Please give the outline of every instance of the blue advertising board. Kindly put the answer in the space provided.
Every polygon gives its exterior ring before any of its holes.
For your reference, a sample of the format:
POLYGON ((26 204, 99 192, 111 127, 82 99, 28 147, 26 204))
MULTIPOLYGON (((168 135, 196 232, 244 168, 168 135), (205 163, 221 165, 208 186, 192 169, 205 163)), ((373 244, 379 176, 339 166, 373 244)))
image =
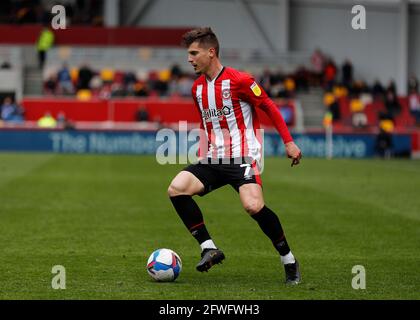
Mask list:
MULTIPOLYGON (((24 151, 68 153, 129 154, 143 154, 152 155, 163 146, 168 149, 168 153, 187 153, 191 146, 198 147, 195 139, 185 132, 175 132, 169 129, 165 132, 147 131, 71 131, 49 130, 0 130, 0 151, 24 151)), ((372 134, 335 134, 333 138, 333 157, 358 158, 373 157, 375 153, 376 136, 372 134)), ((306 157, 325 157, 326 151, 325 134, 294 134, 294 139, 306 157)), ((266 133, 264 135, 264 150, 265 156, 284 155, 285 151, 281 140, 277 133, 266 133)), ((410 155, 411 147, 411 137, 407 134, 393 135, 393 154, 410 155)))

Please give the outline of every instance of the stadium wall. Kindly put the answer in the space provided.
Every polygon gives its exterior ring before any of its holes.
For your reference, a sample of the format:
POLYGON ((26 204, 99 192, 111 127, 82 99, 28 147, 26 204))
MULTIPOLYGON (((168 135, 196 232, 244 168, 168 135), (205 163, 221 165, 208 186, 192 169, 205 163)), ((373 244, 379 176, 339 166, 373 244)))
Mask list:
MULTIPOLYGON (((186 0, 173 1, 169 0, 160 0, 154 2, 140 20, 138 26, 158 26, 164 21, 165 25, 175 27, 185 26, 186 21, 192 26, 209 25, 217 32, 222 48, 260 51, 263 56, 276 54, 264 38, 264 34, 281 53, 282 44, 287 43, 291 52, 310 53, 317 47, 333 57, 340 66, 345 58, 350 58, 355 66, 355 76, 371 83, 378 77, 385 84, 398 75, 400 26, 398 6, 396 2, 366 4, 367 18, 367 30, 357 30, 351 28, 352 15, 351 10, 355 2, 347 1, 298 0, 290 1, 289 16, 289 34, 284 34, 279 20, 281 9, 281 1, 246 1, 252 10, 254 19, 238 4, 242 1, 224 0, 216 1, 204 0, 200 1, 186 0)), ((410 5, 409 46, 409 63, 408 70, 420 74, 420 16, 418 5, 410 5)))
POLYGON ((351 13, 352 4, 342 5, 312 5, 305 2, 295 4, 291 6, 291 45, 292 50, 305 50, 312 51, 318 47, 324 52, 331 55, 340 66, 346 58, 350 59, 355 67, 355 77, 372 83, 377 78, 386 83, 398 74, 398 55, 399 19, 397 8, 393 7, 366 7, 366 30, 352 30, 351 21, 353 17, 351 13))
MULTIPOLYGON (((259 31, 239 5, 237 1, 220 1, 204 0, 200 1, 182 0, 175 1, 169 0, 159 0, 154 2, 142 17, 139 26, 157 26, 164 23, 166 26, 175 27, 188 25, 195 26, 211 26, 217 34, 221 43, 223 48, 262 49, 268 50, 267 44, 260 35, 259 31)), ((264 17, 264 20, 278 21, 276 14, 278 5, 274 3, 263 3, 257 5, 264 17)), ((125 4, 123 14, 135 6, 134 2, 130 7, 130 2, 125 4)), ((271 29, 270 36, 276 39, 279 27, 275 29, 271 29)), ((123 21, 129 17, 124 15, 123 21)))
MULTIPOLYGON (((55 37, 54 44, 58 46, 66 45, 89 46, 141 46, 139 45, 149 46, 180 47, 180 40, 183 34, 191 28, 181 28, 145 27, 141 28, 129 27, 119 27, 113 28, 95 27, 73 26, 67 29, 54 31, 55 37)), ((0 25, 0 44, 23 45, 34 45, 36 42, 42 29, 41 25, 24 25, 20 26, 12 25, 0 25)))

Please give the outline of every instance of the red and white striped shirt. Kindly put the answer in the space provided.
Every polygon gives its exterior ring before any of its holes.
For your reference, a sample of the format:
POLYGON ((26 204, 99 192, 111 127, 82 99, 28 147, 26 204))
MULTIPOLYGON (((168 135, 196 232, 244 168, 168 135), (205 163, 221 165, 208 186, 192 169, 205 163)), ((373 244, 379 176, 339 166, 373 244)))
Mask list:
POLYGON ((285 143, 293 141, 286 124, 276 105, 249 74, 224 66, 218 76, 210 82, 205 75, 201 75, 194 83, 192 87, 192 95, 196 106, 202 117, 201 127, 205 134, 205 144, 201 140, 199 151, 199 157, 216 158, 229 158, 250 157, 254 160, 260 160, 262 151, 262 140, 259 133, 260 125, 255 108, 260 108, 267 113, 285 143))

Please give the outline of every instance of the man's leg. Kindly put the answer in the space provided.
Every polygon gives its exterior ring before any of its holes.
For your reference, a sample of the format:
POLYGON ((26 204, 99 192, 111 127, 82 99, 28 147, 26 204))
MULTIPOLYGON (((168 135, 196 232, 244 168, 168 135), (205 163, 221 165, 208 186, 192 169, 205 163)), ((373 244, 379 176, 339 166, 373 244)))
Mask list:
POLYGON ((241 201, 244 208, 259 225, 262 230, 270 239, 272 241, 273 245, 279 253, 286 272, 286 283, 291 284, 296 284, 300 282, 300 276, 298 263, 295 259, 288 244, 281 224, 279 219, 275 213, 267 207, 265 206, 263 196, 262 189, 260 185, 256 183, 251 183, 245 184, 239 187, 239 192, 241 201))
POLYGON ((206 271, 212 266, 217 263, 219 263, 224 259, 224 255, 222 251, 218 250, 210 236, 205 225, 202 213, 196 202, 193 200, 192 196, 202 193, 205 188, 202 182, 190 172, 186 171, 181 171, 172 181, 168 189, 168 194, 173 205, 178 214, 185 225, 200 245, 202 252, 202 258, 197 267, 197 271, 206 271))
POLYGON ((44 66, 46 57, 46 52, 42 50, 41 50, 39 51, 38 52, 39 63, 39 67, 41 70, 44 66))

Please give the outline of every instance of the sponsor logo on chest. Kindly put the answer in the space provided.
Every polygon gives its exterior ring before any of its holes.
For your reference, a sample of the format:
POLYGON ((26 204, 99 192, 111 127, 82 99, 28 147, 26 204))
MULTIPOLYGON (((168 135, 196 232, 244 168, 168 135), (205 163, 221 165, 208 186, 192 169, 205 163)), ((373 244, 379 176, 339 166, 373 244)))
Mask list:
POLYGON ((224 106, 220 109, 208 109, 202 110, 202 117, 205 122, 210 122, 213 120, 211 119, 216 119, 220 121, 224 119, 222 118, 229 116, 232 111, 232 107, 228 106, 224 106))

